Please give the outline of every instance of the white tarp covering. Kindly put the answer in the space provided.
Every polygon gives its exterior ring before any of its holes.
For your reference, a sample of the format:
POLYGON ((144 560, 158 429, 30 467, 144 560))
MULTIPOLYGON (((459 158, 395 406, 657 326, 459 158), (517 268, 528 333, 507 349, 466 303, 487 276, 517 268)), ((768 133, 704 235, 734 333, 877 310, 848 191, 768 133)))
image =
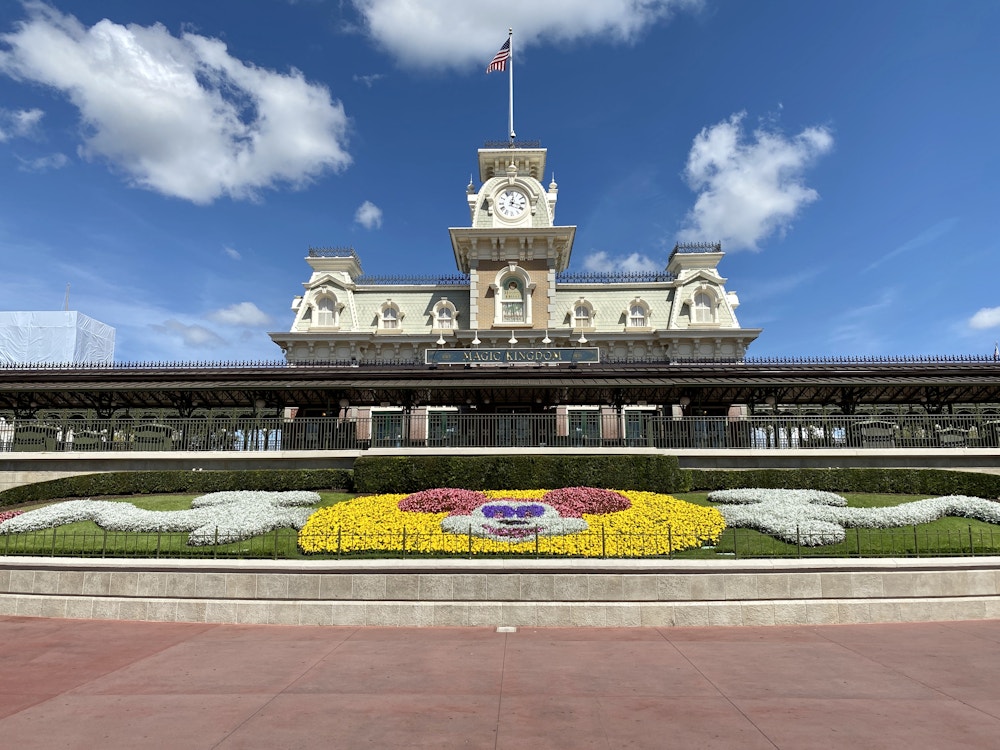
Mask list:
POLYGON ((24 312, 0 312, 0 363, 74 363, 113 364, 115 329, 76 311, 28 311, 24 312))

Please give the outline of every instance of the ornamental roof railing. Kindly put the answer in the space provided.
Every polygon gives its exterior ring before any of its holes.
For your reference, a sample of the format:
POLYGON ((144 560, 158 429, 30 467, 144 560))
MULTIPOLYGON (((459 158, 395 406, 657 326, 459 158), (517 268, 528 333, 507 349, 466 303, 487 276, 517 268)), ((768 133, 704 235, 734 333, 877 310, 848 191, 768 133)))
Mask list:
POLYGON ((564 272, 556 275, 556 283, 590 283, 599 284, 673 282, 676 278, 674 274, 663 271, 640 271, 630 272, 620 271, 598 272, 564 272))
POLYGON ((308 251, 308 257, 343 258, 352 258, 360 264, 360 259, 353 247, 310 247, 308 251))
POLYGON ((722 247, 721 242, 697 242, 695 243, 676 243, 673 249, 671 255, 679 253, 683 254, 690 253, 701 253, 722 252, 722 247))
POLYGON ((413 275, 359 275, 355 280, 358 285, 381 286, 393 285, 400 286, 404 285, 435 286, 470 286, 470 276, 461 274, 443 274, 441 275, 427 275, 423 276, 413 275))
POLYGON ((532 149, 541 148, 541 140, 516 140, 512 142, 508 139, 505 140, 487 140, 484 144, 484 148, 490 149, 509 148, 532 149))
MULTIPOLYGON (((632 363, 670 365, 700 365, 754 367, 828 365, 850 365, 947 364, 951 365, 974 364, 991 364, 1000 368, 1000 362, 991 354, 967 354, 959 355, 822 356, 804 357, 756 357, 740 359, 685 358, 613 357, 604 359, 603 364, 632 363)), ((21 370, 122 370, 163 369, 167 370, 202 369, 299 369, 329 367, 358 367, 426 366, 422 361, 414 360, 379 361, 354 359, 288 363, 284 360, 180 361, 135 361, 104 363, 24 363, 0 362, 0 371, 21 370)))

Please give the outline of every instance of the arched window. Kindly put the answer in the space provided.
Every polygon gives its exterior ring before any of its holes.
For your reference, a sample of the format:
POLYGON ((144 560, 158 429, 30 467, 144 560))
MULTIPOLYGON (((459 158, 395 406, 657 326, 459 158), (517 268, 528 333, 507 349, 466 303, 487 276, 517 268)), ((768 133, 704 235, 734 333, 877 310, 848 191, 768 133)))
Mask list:
POLYGON ((388 330, 398 329, 400 326, 400 315, 399 310, 395 305, 387 304, 382 308, 381 315, 381 328, 388 330))
POLYGON ((633 300, 629 305, 628 309, 627 324, 629 328, 643 328, 648 326, 649 311, 645 303, 640 300, 633 300))
POLYGON ((489 286, 493 297, 493 327, 523 327, 532 325, 532 303, 535 285, 526 271, 512 262, 498 271, 489 286))
POLYGON ((711 296, 705 292, 698 292, 694 295, 692 308, 693 310, 693 323, 709 323, 713 322, 713 308, 711 296))
POLYGON ((458 313, 453 303, 445 299, 441 299, 435 306, 433 310, 433 328, 436 330, 453 330, 456 326, 456 321, 458 313))
POLYGON ((336 326, 336 316, 337 310, 336 299, 331 296, 325 295, 318 298, 316 305, 316 315, 314 324, 323 327, 332 327, 336 326))
POLYGON ((521 281, 513 276, 509 276, 503 282, 501 291, 502 301, 502 323, 525 323, 525 313, 524 290, 521 281))
POLYGON ((573 328, 577 330, 590 329, 594 326, 594 310, 592 304, 581 298, 574 304, 571 315, 573 328))

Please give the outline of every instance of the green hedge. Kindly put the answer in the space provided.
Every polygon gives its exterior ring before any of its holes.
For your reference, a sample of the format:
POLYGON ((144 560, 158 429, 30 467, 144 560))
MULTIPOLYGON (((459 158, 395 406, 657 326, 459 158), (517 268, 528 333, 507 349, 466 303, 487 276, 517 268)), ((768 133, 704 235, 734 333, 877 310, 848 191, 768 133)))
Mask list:
POLYGON ((933 495, 966 495, 989 498, 1000 497, 1000 476, 986 473, 925 469, 832 468, 828 469, 693 470, 684 470, 684 485, 691 491, 758 487, 765 488, 810 489, 844 492, 933 495))
POLYGON ((651 455, 585 456, 573 455, 491 455, 487 456, 363 456, 357 459, 354 466, 355 491, 365 493, 405 493, 438 487, 453 487, 477 490, 496 489, 548 489, 572 486, 585 486, 670 492, 682 489, 682 477, 676 457, 651 455))
POLYGON ((229 490, 270 490, 274 491, 332 489, 350 491, 353 487, 351 471, 342 469, 299 470, 192 471, 145 471, 100 473, 68 477, 20 486, 0 492, 0 506, 62 498, 144 494, 201 493, 229 490))

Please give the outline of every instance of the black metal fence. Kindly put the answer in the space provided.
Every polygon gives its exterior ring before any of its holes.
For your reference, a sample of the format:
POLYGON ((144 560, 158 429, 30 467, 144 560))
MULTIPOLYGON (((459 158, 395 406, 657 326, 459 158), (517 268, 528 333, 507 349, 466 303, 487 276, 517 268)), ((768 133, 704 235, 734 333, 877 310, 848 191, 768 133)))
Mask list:
POLYGON ((716 545, 706 539, 682 551, 673 549, 679 541, 668 528, 657 534, 610 533, 600 529, 573 535, 571 547, 558 553, 546 548, 546 537, 532 536, 522 541, 517 551, 506 552, 494 545, 484 550, 479 536, 437 533, 352 534, 339 531, 329 535, 304 536, 291 529, 280 529, 243 541, 226 543, 211 533, 192 546, 187 533, 80 531, 60 528, 0 535, 0 555, 127 558, 203 558, 285 559, 309 557, 330 558, 487 557, 692 558, 708 559, 941 557, 946 556, 994 556, 1000 554, 1000 528, 971 524, 964 528, 938 529, 917 527, 886 529, 849 529, 841 541, 831 538, 821 545, 815 535, 787 543, 749 529, 726 529, 716 545), (313 555, 302 550, 322 550, 313 555))
POLYGON ((139 421, 128 419, 20 419, 0 424, 0 449, 18 451, 255 451, 360 450, 375 448, 464 447, 482 448, 553 447, 605 448, 614 447, 645 447, 667 449, 745 449, 758 450, 791 449, 1000 448, 1000 420, 974 415, 787 415, 779 414, 742 417, 669 416, 646 410, 609 411, 604 409, 554 410, 539 414, 461 414, 456 411, 428 409, 417 412, 390 409, 357 410, 359 415, 349 418, 217 417, 139 421))

